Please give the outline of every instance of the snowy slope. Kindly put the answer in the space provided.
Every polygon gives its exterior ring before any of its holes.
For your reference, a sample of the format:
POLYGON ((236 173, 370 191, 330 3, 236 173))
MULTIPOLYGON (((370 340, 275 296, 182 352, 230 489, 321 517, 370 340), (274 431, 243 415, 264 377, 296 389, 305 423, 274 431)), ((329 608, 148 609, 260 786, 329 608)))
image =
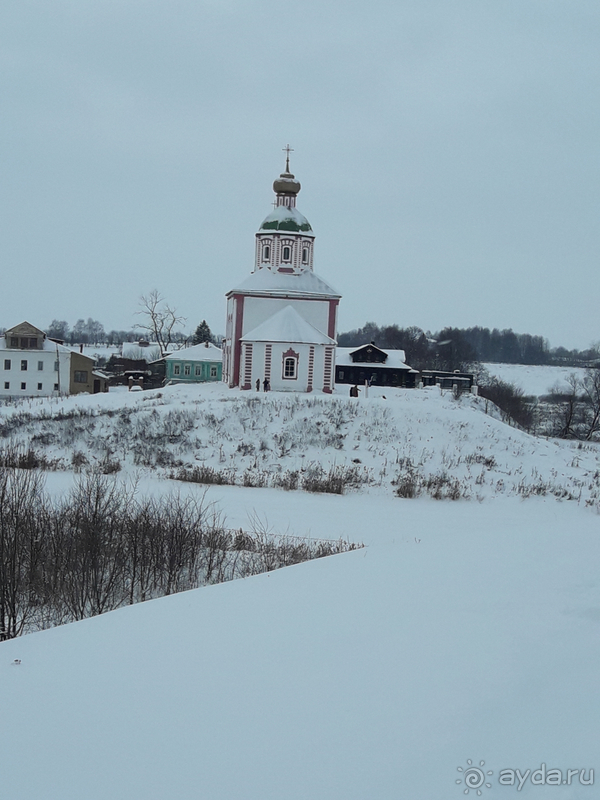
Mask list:
MULTIPOLYGON (((464 797, 467 759, 492 771, 484 796, 512 795, 518 788, 498 785, 499 770, 558 769, 599 770, 600 698, 597 689, 600 608, 599 447, 536 439, 485 414, 485 402, 467 396, 458 402, 436 390, 384 392, 359 399, 245 394, 216 386, 174 387, 166 391, 73 398, 0 407, 0 429, 5 442, 33 446, 65 467, 46 474, 48 492, 59 493, 71 486, 74 473, 68 454, 79 448, 93 464, 109 454, 123 466, 115 479, 136 478, 142 493, 201 493, 205 487, 164 479, 172 470, 133 457, 159 449, 188 465, 205 464, 235 473, 238 483, 248 471, 274 473, 321 463, 357 467, 367 478, 342 496, 239 486, 211 486, 206 497, 219 505, 232 527, 245 526, 253 513, 276 531, 365 542, 366 549, 150 602, 0 644, 0 797, 12 800, 154 800, 189 798, 216 800, 362 800, 366 798, 433 800, 464 797), (410 468, 429 477, 443 472, 461 483, 460 501, 396 498, 396 478, 410 468)), ((570 786, 534 787, 527 778, 520 794, 531 797, 583 798, 596 796, 574 776, 570 786)))
MULTIPOLYGON (((355 521, 368 535, 368 549, 244 580, 165 598, 0 645, 1 795, 12 800, 162 800, 166 797, 265 800, 320 798, 343 800, 463 797, 458 767, 483 760, 494 773, 489 796, 512 795, 516 788, 497 785, 500 769, 600 768, 596 746, 600 736, 600 700, 597 690, 600 596, 596 566, 600 552, 597 516, 568 504, 545 500, 447 504, 369 496, 303 497, 308 514, 334 525, 355 521)), ((581 786, 552 787, 552 798, 595 797, 594 788, 581 786)), ((550 790, 525 784, 523 796, 542 797, 550 790)))
POLYGON ((61 470, 74 470, 73 453, 77 463, 92 466, 108 461, 121 467, 120 475, 174 476, 180 468, 210 467, 237 484, 266 482, 291 470, 304 474, 311 469, 336 466, 352 471, 354 484, 362 491, 392 494, 397 480, 411 470, 426 478, 444 476, 458 482, 461 496, 477 499, 499 495, 548 494, 571 497, 582 503, 597 504, 600 494, 600 446, 593 444, 538 439, 508 426, 484 411, 490 406, 485 400, 467 395, 457 401, 434 387, 422 390, 371 389, 369 398, 336 397, 230 391, 221 384, 169 387, 158 392, 116 393, 56 400, 38 399, 21 405, 0 407, 0 434, 6 442, 42 453, 61 470))

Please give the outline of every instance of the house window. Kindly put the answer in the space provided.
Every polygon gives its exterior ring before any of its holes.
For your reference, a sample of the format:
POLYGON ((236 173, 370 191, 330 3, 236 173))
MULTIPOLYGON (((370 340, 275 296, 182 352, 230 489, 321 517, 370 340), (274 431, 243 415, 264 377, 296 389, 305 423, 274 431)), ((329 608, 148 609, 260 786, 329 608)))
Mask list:
POLYGON ((4 369, 6 370, 10 370, 11 368, 11 360, 9 359, 5 359, 4 362, 4 369))
POLYGON ((38 361, 38 371, 42 371, 44 368, 44 362, 42 361, 38 361))
POLYGON ((202 366, 201 364, 197 364, 196 366, 195 364, 195 376, 200 376, 202 372, 202 366))
POLYGON ((21 390, 26 390, 26 384, 27 383, 23 382, 21 384, 21 390))
POLYGON ((27 371, 28 367, 28 363, 27 360, 21 360, 21 371, 27 371))
POLYGON ((307 264, 308 262, 308 248, 303 248, 302 253, 302 262, 303 264, 307 264))
POLYGON ((42 389, 42 383, 38 383, 37 386, 38 391, 41 391, 42 389))
POLYGON ((268 261, 270 258, 270 246, 266 244, 263 248, 263 261, 268 261))
POLYGON ((4 389, 10 389, 10 382, 4 382, 4 389))
POLYGON ((297 375, 297 358, 289 357, 284 359, 284 372, 283 377, 287 379, 296 379, 297 375))
POLYGON ((175 364, 173 368, 173 374, 176 375, 180 375, 180 366, 179 364, 175 364))
POLYGON ((187 364, 185 365, 184 366, 184 375, 186 376, 190 376, 191 374, 191 365, 187 364))
POLYGON ((213 378, 217 378, 218 374, 217 366, 212 365, 210 368, 210 377, 213 378))
POLYGON ((74 383, 88 383, 88 371, 81 371, 75 370, 74 375, 74 383))
POLYGON ((291 259, 291 249, 288 245, 283 247, 282 256, 282 260, 285 262, 289 262, 291 259))

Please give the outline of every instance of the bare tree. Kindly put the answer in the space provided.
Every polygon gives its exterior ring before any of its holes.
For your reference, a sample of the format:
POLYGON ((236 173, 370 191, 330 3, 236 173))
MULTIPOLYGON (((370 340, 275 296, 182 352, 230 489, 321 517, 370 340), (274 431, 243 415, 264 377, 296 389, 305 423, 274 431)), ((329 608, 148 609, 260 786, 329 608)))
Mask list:
POLYGON ((178 316, 175 309, 171 308, 155 288, 149 294, 141 296, 140 300, 141 310, 135 313, 143 317, 144 321, 135 327, 146 332, 159 344, 163 357, 167 352, 175 334, 174 328, 185 321, 186 317, 178 316))
POLYGON ((588 368, 582 382, 583 395, 586 405, 585 422, 586 428, 585 435, 585 439, 589 441, 594 438, 594 435, 600 431, 600 368, 588 368))
POLYGON ((555 385, 550 392, 551 402, 555 405, 553 435, 563 439, 580 438, 578 434, 582 408, 580 400, 580 393, 582 388, 581 381, 574 372, 566 379, 566 386, 555 385))

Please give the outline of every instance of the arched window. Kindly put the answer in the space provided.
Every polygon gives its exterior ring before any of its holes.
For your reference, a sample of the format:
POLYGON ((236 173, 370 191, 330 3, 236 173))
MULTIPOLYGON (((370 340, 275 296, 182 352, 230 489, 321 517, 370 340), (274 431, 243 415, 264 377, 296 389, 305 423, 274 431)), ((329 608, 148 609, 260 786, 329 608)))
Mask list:
POLYGON ((308 252, 308 248, 304 247, 302 251, 302 263, 307 265, 309 257, 308 252))
POLYGON ((270 259, 270 246, 268 245, 264 245, 263 248, 263 261, 269 261, 270 259))
POLYGON ((290 246, 284 246, 282 252, 282 261, 287 262, 291 261, 291 250, 290 246))

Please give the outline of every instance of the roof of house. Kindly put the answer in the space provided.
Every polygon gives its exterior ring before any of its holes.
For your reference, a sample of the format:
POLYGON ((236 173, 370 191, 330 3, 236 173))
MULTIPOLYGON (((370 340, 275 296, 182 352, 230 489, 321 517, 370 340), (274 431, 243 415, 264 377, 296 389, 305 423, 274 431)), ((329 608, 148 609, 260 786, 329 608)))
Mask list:
POLYGON ((165 360, 191 361, 202 362, 221 362, 223 355, 222 350, 211 343, 202 343, 173 352, 166 356, 165 360))
POLYGON ((335 345, 335 341, 320 331, 301 317, 299 313, 289 304, 241 338, 241 342, 268 342, 299 343, 329 345, 335 345))
POLYGON ((402 369, 417 372, 405 363, 405 352, 402 350, 384 350, 388 357, 384 363, 378 362, 359 362, 353 361, 351 355, 362 348, 362 346, 358 348, 354 347, 350 348, 336 347, 336 366, 362 366, 370 368, 402 369))
POLYGON ((0 336, 0 350, 4 350, 11 353, 29 354, 33 355, 41 351, 49 351, 61 353, 75 354, 80 355, 84 358, 88 359, 93 362, 94 358, 80 353, 78 348, 71 348, 46 338, 43 340, 43 344, 41 348, 23 349, 6 347, 6 336, 0 336))
POLYGON ((288 296, 292 297, 296 295, 311 296, 332 299, 342 297, 339 293, 312 271, 307 270, 299 274, 276 273, 265 267, 252 273, 240 284, 234 289, 227 293, 227 297, 233 293, 252 294, 261 294, 266 292, 274 296, 288 296))
POLYGON ((41 334, 43 337, 46 334, 40 329, 34 326, 30 323, 24 320, 23 322, 6 330, 6 334, 21 335, 26 336, 37 335, 41 334))

